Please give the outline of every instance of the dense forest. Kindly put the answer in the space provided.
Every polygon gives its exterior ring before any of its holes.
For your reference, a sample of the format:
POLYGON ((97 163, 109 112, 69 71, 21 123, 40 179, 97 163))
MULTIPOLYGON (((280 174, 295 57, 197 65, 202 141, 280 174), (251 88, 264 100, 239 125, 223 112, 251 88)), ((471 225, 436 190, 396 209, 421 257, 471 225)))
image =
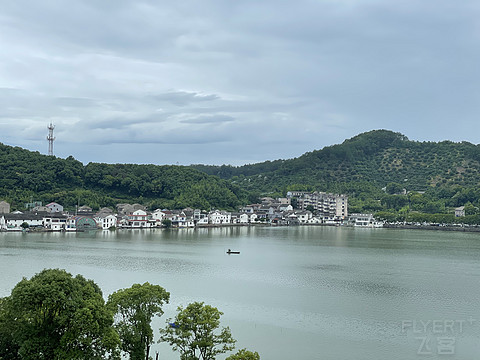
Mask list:
POLYGON ((316 187, 341 182, 368 182, 382 188, 391 182, 399 182, 410 190, 424 191, 433 186, 451 185, 474 186, 480 182, 480 147, 467 142, 457 143, 445 141, 439 143, 410 141, 402 134, 384 130, 374 130, 346 140, 341 144, 326 147, 320 150, 312 151, 294 159, 270 161, 237 167, 225 165, 220 166, 192 165, 192 167, 212 175, 216 175, 224 179, 233 179, 239 182, 247 182, 249 187, 269 191, 294 183, 311 185, 316 187))
POLYGON ((306 153, 295 159, 270 161, 236 167, 227 165, 217 166, 200 165, 182 166, 172 166, 90 163, 85 165, 71 157, 63 159, 0 144, 0 198, 9 201, 14 209, 20 209, 32 199, 45 202, 56 201, 69 208, 85 204, 95 209, 105 206, 111 207, 120 202, 139 202, 151 208, 183 208, 187 206, 204 209, 216 208, 225 209, 234 209, 243 204, 254 202, 261 196, 284 196, 288 190, 324 191, 349 194, 349 212, 372 212, 387 218, 409 218, 421 219, 418 214, 424 214, 425 220, 429 216, 452 215, 455 207, 465 206, 466 214, 480 221, 480 187, 480 146, 466 142, 456 143, 449 141, 437 142, 419 142, 410 140, 402 134, 384 130, 376 130, 358 135, 339 144, 306 153))
POLYGON ((113 207, 120 202, 139 202, 152 208, 183 208, 188 206, 204 209, 217 208, 232 209, 248 201, 247 193, 231 182, 212 176, 191 168, 179 166, 136 165, 130 164, 106 164, 90 163, 85 166, 80 162, 71 157, 63 159, 0 144, 0 198, 12 203, 12 209, 20 209, 32 199, 47 202, 55 201, 69 208, 74 208, 76 204, 85 204, 97 209, 103 206, 113 207))
POLYGON ((262 194, 280 195, 289 190, 315 190, 345 193, 350 196, 349 212, 387 212, 391 214, 415 212, 430 214, 440 214, 451 213, 455 207, 466 205, 467 214, 475 215, 480 205, 480 146, 466 142, 456 143, 449 141, 437 142, 423 142, 411 141, 404 135, 386 130, 375 130, 358 135, 340 144, 309 152, 295 159, 270 161, 236 167, 225 165, 220 166, 192 165, 195 169, 229 180, 247 191, 262 194))

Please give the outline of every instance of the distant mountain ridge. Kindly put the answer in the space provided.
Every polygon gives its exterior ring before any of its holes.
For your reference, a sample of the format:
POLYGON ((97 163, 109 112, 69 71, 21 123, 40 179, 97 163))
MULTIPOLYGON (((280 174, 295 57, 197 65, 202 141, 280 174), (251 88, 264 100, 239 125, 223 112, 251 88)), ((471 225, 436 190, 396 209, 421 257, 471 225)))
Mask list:
POLYGON ((348 139, 341 144, 330 146, 304 154, 295 159, 270 161, 236 167, 226 165, 218 166, 192 165, 192 167, 208 174, 232 180, 244 187, 264 191, 277 191, 293 184, 303 184, 317 187, 321 186, 329 188, 333 183, 366 182, 381 188, 392 182, 400 183, 410 190, 424 190, 431 186, 474 186, 480 184, 480 146, 466 142, 456 143, 450 141, 434 142, 421 142, 409 140, 405 135, 387 130, 373 130, 348 139))
MULTIPOLYGON (((367 198, 379 200, 383 198, 381 188, 386 187, 420 191, 435 189, 435 194, 431 194, 429 200, 441 199, 448 206, 462 205, 467 201, 480 204, 480 166, 480 146, 465 142, 424 142, 412 141, 402 134, 386 130, 375 130, 360 134, 339 144, 306 153, 295 159, 270 161, 236 167, 227 165, 219 166, 198 165, 184 166, 173 166, 89 163, 85 165, 71 157, 63 159, 0 144, 0 198, 16 203, 13 207, 18 209, 30 200, 55 201, 70 208, 79 203, 96 208, 103 206, 113 207, 117 202, 140 202, 151 208, 180 208, 189 207, 207 209, 211 208, 234 209, 243 204, 256 201, 261 194, 274 194, 283 197, 288 189, 342 192, 356 198, 357 204, 364 204, 367 198), (455 202, 447 200, 456 194, 455 202), (438 193, 442 189, 449 190, 438 193)), ((371 200, 369 205, 356 206, 356 209, 369 210, 377 207, 371 200)))

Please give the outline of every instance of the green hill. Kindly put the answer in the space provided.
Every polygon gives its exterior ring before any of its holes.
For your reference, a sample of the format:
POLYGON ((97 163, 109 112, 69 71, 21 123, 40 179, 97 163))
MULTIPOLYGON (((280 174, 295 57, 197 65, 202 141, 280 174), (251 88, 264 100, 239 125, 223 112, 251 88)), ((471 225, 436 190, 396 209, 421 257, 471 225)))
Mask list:
POLYGON ((210 174, 226 179, 233 179, 241 184, 245 181, 245 187, 262 191, 275 191, 294 184, 330 187, 332 183, 347 182, 367 182, 379 187, 383 187, 392 182, 400 183, 409 190, 426 190, 432 186, 474 186, 480 184, 480 147, 467 142, 457 143, 446 141, 436 143, 410 141, 404 135, 385 130, 375 130, 355 136, 338 145, 329 146, 322 149, 306 153, 300 157, 288 160, 279 160, 237 167, 229 166, 216 166, 192 165, 192 167, 210 174))
POLYGON ((225 165, 221 166, 195 165, 188 167, 147 165, 90 163, 86 166, 72 157, 62 159, 0 144, 0 198, 13 203, 13 209, 23 209, 23 204, 31 200, 56 201, 71 209, 78 203, 93 207, 112 206, 120 202, 139 202, 151 208, 181 208, 185 207, 233 209, 242 204, 256 201, 259 195, 284 196, 287 190, 315 190, 349 194, 349 212, 374 212, 383 211, 401 213, 421 212, 451 214, 454 207, 465 205, 468 213, 480 215, 480 146, 466 142, 456 143, 450 141, 436 142, 411 141, 401 134, 385 130, 376 130, 358 135, 340 144, 309 152, 295 159, 270 161, 237 167, 225 165), (405 189, 409 196, 399 194, 405 189))
MULTIPOLYGON (((295 159, 270 161, 237 167, 225 165, 219 166, 191 165, 196 169, 231 181, 247 191, 258 194, 284 195, 287 190, 314 190, 344 193, 350 195, 349 212, 391 212, 409 214, 413 212, 452 214, 455 207, 466 205, 467 213, 480 216, 480 146, 466 142, 456 143, 450 141, 436 142, 426 142, 410 141, 405 135, 385 130, 375 130, 358 135, 340 144, 309 152, 295 159), (404 189, 408 192, 408 196, 400 194, 404 189)), ((480 222, 480 218, 474 221, 480 222)))
POLYGON ((32 199, 46 202, 55 201, 72 208, 79 202, 96 208, 104 206, 113 206, 119 202, 133 201, 145 204, 152 208, 158 207, 183 208, 188 206, 205 209, 212 207, 221 208, 234 208, 245 201, 246 193, 230 182, 204 173, 188 167, 122 164, 106 164, 90 163, 86 166, 72 157, 65 159, 43 155, 20 148, 0 144, 0 197, 12 203, 14 209, 22 209, 24 204, 32 199))

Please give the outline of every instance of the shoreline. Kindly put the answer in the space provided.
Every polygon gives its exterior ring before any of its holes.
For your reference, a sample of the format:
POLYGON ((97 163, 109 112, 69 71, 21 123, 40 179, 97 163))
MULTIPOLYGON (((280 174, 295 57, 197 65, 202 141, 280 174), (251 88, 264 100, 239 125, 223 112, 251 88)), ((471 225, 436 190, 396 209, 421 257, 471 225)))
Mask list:
MULTIPOLYGON (((134 230, 161 230, 200 229, 216 228, 237 227, 303 227, 307 226, 320 227, 343 227, 357 229, 390 229, 419 230, 442 231, 471 232, 480 232, 480 226, 469 226, 433 225, 419 225, 397 224, 391 224, 385 223, 382 227, 364 226, 357 226, 341 224, 309 224, 287 225, 280 225, 259 223, 257 224, 204 224, 193 227, 173 227, 169 228, 159 227, 144 227, 140 228, 124 227, 120 227, 113 231, 134 230)), ((15 229, 6 230, 2 229, 0 232, 5 233, 13 232, 17 233, 21 232, 26 233, 66 232, 69 233, 83 232, 86 230, 71 231, 44 229, 29 230, 15 229)), ((90 231, 112 231, 107 229, 91 229, 90 231)))
POLYGON ((469 232, 480 232, 480 227, 468 226, 470 227, 452 226, 448 226, 450 225, 445 226, 421 225, 410 225, 404 224, 400 225, 390 224, 384 224, 383 228, 390 229, 408 229, 421 230, 442 231, 446 231, 469 232))

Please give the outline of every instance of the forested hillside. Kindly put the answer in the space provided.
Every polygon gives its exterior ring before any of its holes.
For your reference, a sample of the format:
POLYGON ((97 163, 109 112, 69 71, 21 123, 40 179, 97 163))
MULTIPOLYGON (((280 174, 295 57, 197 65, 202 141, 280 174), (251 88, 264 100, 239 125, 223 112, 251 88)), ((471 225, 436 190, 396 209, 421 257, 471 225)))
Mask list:
POLYGON ((289 160, 278 160, 237 167, 224 165, 218 166, 192 165, 192 167, 210 174, 226 179, 248 191, 259 194, 283 195, 288 190, 314 190, 344 193, 350 195, 349 212, 379 212, 402 213, 419 212, 431 214, 439 214, 452 213, 454 207, 466 205, 467 213, 471 215, 480 214, 480 146, 466 142, 456 143, 449 141, 437 142, 423 142, 411 141, 404 135, 385 130, 376 130, 361 134, 345 141, 341 144, 326 147, 289 160))
POLYGON ((294 159, 270 161, 240 167, 196 165, 190 167, 122 164, 106 164, 90 163, 86 166, 72 157, 62 159, 0 144, 0 198, 9 201, 14 209, 23 209, 23 204, 31 200, 56 201, 72 209, 77 203, 89 205, 95 209, 104 206, 112 207, 119 202, 139 202, 151 208, 180 208, 184 207, 234 209, 243 204, 254 202, 262 195, 284 196, 287 190, 327 191, 347 194, 349 198, 349 212, 387 212, 391 214, 404 214, 415 212, 430 214, 452 214, 455 207, 466 205, 466 214, 480 216, 480 146, 466 142, 456 143, 445 141, 439 143, 410 141, 403 135, 385 130, 377 130, 358 135, 339 144, 310 152, 294 159))
POLYGON ((79 202, 96 208, 104 206, 113 206, 119 202, 128 201, 140 202, 152 208, 160 207, 183 208, 188 206, 205 209, 214 208, 234 208, 246 201, 246 193, 230 182, 187 167, 146 165, 116 164, 117 165, 90 163, 86 166, 72 157, 63 159, 0 144, 0 198, 11 202, 14 208, 22 208, 24 204, 32 199, 46 202, 55 201, 72 208, 79 202))
POLYGON ((289 160, 279 160, 237 167, 229 166, 216 166, 192 165, 192 167, 225 179, 233 179, 241 184, 245 183, 245 187, 263 191, 279 190, 283 187, 293 184, 303 184, 315 186, 329 186, 333 183, 346 182, 368 182, 379 187, 383 187, 392 182, 402 183, 408 190, 425 190, 432 186, 452 185, 473 186, 480 183, 480 147, 467 142, 457 143, 445 141, 439 143, 410 141, 404 135, 385 130, 376 130, 361 134, 345 141, 341 144, 326 147, 289 160))

